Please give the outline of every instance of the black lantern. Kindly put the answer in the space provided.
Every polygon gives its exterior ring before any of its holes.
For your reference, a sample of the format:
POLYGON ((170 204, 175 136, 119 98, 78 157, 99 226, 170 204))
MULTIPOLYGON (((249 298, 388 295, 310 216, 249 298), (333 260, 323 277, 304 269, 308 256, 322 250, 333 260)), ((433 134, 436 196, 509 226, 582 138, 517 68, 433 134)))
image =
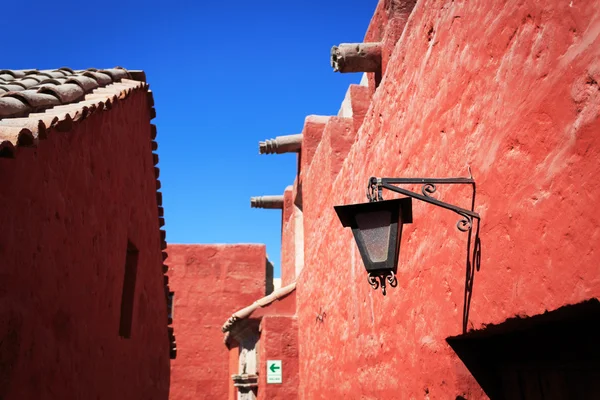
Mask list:
POLYGON ((335 206, 334 208, 343 226, 351 228, 366 270, 368 274, 368 281, 375 290, 381 285, 383 294, 386 295, 386 281, 394 288, 397 284, 396 274, 397 269, 402 229, 403 224, 412 223, 412 198, 406 198, 340 206, 335 206))
MULTIPOLYGON (((465 310, 470 299, 474 270, 479 269, 480 255, 479 227, 480 215, 474 211, 475 201, 475 182, 471 175, 469 178, 383 178, 371 177, 368 182, 367 193, 368 203, 335 206, 334 208, 344 227, 351 227, 368 275, 368 281, 375 290, 381 285, 383 294, 386 295, 386 281, 394 288, 397 284, 396 274, 403 223, 412 223, 412 199, 416 199, 457 213, 461 217, 456 226, 459 231, 468 232, 467 249, 467 284, 465 288, 465 310), (432 196, 437 192, 437 185, 468 185, 472 187, 471 210, 439 200, 432 196), (383 188, 408 197, 400 199, 384 201, 382 195, 383 188), (399 187, 405 184, 422 184, 421 194, 399 187), (473 221, 477 221, 474 242, 472 239, 473 221)), ((468 311, 464 312, 463 329, 467 329, 468 311)))

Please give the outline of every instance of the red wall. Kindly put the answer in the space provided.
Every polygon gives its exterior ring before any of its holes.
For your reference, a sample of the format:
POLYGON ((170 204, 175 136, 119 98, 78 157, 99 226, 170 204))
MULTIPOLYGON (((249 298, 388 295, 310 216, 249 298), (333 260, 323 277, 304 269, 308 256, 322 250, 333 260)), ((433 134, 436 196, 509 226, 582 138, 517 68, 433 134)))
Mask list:
POLYGON ((261 327, 259 374, 259 379, 258 400, 285 400, 298 398, 299 373, 298 366, 298 331, 297 320, 294 316, 272 315, 267 315, 262 318, 261 327), (268 384, 266 377, 268 360, 282 360, 282 384, 268 384))
POLYGON ((295 281, 295 272, 296 264, 295 260, 296 248, 296 218, 295 220, 296 207, 294 204, 294 200, 292 187, 288 187, 284 192, 284 203, 282 213, 282 228, 281 251, 281 287, 286 286, 295 281))
POLYGON ((110 111, 96 112, 66 132, 51 131, 48 139, 42 140, 36 148, 18 148, 15 159, 0 158, 0 227, 0 367, 0 398, 20 400, 49 398, 116 399, 167 399, 169 389, 169 346, 167 330, 167 315, 161 267, 162 262, 151 141, 150 115, 145 90, 140 90, 115 103, 110 111), (128 239, 139 249, 139 255, 135 288, 131 339, 119 337, 121 302, 128 239))
POLYGON ((266 250, 264 245, 169 245, 167 250, 169 271, 170 286, 174 293, 174 327, 177 338, 177 359, 172 361, 170 400, 198 399, 227 399, 229 393, 231 378, 229 371, 229 352, 223 341, 222 326, 234 312, 265 296, 266 250))
MULTIPOLYGON (((419 1, 386 64, 386 70, 354 142, 337 172, 339 134, 347 135, 347 120, 330 117, 318 147, 303 150, 301 173, 305 235, 304 266, 297 285, 300 365, 300 399, 363 398, 379 399, 485 397, 471 375, 444 340, 462 332, 466 235, 456 230, 456 214, 418 201, 413 202, 414 223, 404 228, 398 272, 399 285, 385 296, 369 287, 350 229, 343 229, 332 206, 366 201, 365 190, 369 176, 408 177, 439 177, 468 176, 467 166, 471 167, 477 186, 476 210, 482 215, 481 235, 482 247, 481 271, 476 274, 468 329, 501 322, 514 315, 533 315, 600 295, 600 255, 593 249, 600 236, 600 188, 596 183, 600 170, 600 118, 600 10, 592 0, 571 3, 562 1, 526 2, 419 1), (322 323, 315 323, 315 316, 323 311, 328 315, 322 323)), ((439 198, 468 207, 470 198, 462 191, 450 187, 439 189, 439 198)), ((402 1, 382 1, 372 23, 380 24, 385 7, 401 6, 402 1)))

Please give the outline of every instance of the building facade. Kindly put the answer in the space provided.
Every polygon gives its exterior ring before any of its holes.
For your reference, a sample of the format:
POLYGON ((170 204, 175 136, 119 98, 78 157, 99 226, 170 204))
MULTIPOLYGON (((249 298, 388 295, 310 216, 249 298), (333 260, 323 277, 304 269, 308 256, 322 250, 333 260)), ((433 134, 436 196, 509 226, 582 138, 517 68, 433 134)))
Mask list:
POLYGON ((168 399, 170 358, 175 356, 169 338, 162 249, 166 248, 161 209, 156 150, 153 101, 143 71, 128 71, 122 68, 78 71, 62 68, 58 70, 0 71, 0 225, 3 229, 0 238, 0 398, 8 400, 45 399, 168 399))
MULTIPOLYGON (((350 88, 347 107, 325 123, 318 145, 304 148, 297 186, 301 182, 304 229, 304 266, 296 278, 300 376, 300 399, 358 398, 369 399, 452 398, 580 398, 598 398, 599 351, 592 338, 599 330, 589 322, 597 320, 600 286, 596 235, 600 194, 594 182, 599 171, 599 137, 600 9, 595 2, 476 2, 420 1, 380 1, 364 41, 380 44, 380 69, 367 73, 370 98, 366 113, 351 113, 365 101, 350 88), (370 177, 471 177, 476 181, 475 209, 480 215, 480 251, 474 265, 465 266, 467 235, 456 229, 457 215, 422 201, 413 201, 413 222, 403 228, 396 286, 385 295, 371 288, 350 229, 343 229, 333 206, 367 202, 364 192, 370 177), (324 321, 315 324, 315 315, 326 313, 324 321)), ((458 187, 439 185, 434 197, 469 209, 472 194, 458 187)), ((385 199, 399 197, 384 189, 385 199)), ((420 184, 411 188, 420 193, 420 184)))
MULTIPOLYGON (((237 372, 239 354, 234 356, 234 351, 240 352, 239 346, 232 346, 231 356, 236 368, 230 368, 230 350, 225 346, 221 330, 224 321, 237 309, 243 307, 268 294, 273 290, 266 282, 272 280, 272 266, 267 259, 265 246, 248 244, 230 245, 195 245, 169 244, 167 251, 168 274, 174 293, 173 305, 174 327, 178 336, 178 358, 172 362, 170 399, 174 400, 197 399, 226 399, 237 391, 231 376, 237 372)), ((246 346, 242 355, 251 365, 252 355, 246 356, 247 350, 256 355, 252 342, 246 346)), ((256 358, 253 365, 247 368, 255 368, 256 358)))
MULTIPOLYGON (((220 397, 280 399, 478 399, 599 398, 600 349, 595 338, 599 335, 600 257, 597 253, 600 191, 595 179, 600 173, 600 7, 594 2, 381 0, 362 43, 343 43, 332 49, 331 62, 335 72, 364 74, 360 85, 351 85, 336 116, 306 116, 302 133, 259 143, 261 154, 298 153, 298 175, 282 195, 253 198, 252 206, 282 210, 282 290, 232 307, 222 320, 228 354, 221 350, 220 397), (368 202, 364 192, 371 178, 455 178, 475 184, 466 188, 456 184, 408 184, 412 199, 412 223, 403 226, 395 287, 373 290, 351 230, 343 227, 334 206, 368 202), (458 206, 477 215, 466 222, 440 204, 458 206), (273 360, 282 369, 281 382, 268 382, 273 360)), ((403 197, 390 190, 382 191, 385 200, 403 197)), ((218 337, 223 333, 212 327, 210 333, 218 337)), ((197 306, 211 314, 211 306, 197 306)))

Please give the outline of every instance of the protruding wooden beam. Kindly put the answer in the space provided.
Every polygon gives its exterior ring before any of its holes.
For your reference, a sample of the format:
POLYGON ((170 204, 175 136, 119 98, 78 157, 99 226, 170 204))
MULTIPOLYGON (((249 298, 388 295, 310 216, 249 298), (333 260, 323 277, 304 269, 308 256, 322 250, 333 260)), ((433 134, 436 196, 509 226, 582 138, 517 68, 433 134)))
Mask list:
POLYGON ((276 209, 283 209, 284 201, 284 195, 270 195, 272 196, 267 196, 251 197, 251 208, 276 209))
POLYGON ((372 73, 381 71, 382 59, 382 46, 379 41, 374 43, 343 43, 338 46, 333 46, 331 50, 331 62, 334 72, 346 73, 357 72, 368 72, 372 73))
POLYGON ((293 134, 295 135, 279 136, 274 139, 264 140, 266 141, 259 142, 259 154, 280 154, 292 152, 296 152, 300 151, 302 144, 302 134, 293 134))

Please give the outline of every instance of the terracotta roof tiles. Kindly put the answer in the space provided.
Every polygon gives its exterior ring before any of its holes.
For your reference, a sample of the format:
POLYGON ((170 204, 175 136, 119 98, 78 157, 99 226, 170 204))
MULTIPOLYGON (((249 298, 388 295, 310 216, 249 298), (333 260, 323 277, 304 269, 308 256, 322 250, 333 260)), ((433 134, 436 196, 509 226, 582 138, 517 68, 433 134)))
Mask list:
MULTIPOLYGON (((54 70, 0 70, 0 157, 13 157, 15 147, 36 145, 38 139, 45 139, 47 129, 51 127, 60 130, 69 129, 73 121, 84 119, 93 112, 111 108, 113 103, 128 96, 132 90, 142 89, 148 91, 148 86, 145 82, 145 74, 141 71, 129 71, 123 68, 75 70, 64 67, 54 70)), ((149 93, 149 107, 152 108, 151 94, 149 93)))
POLYGON ((92 69, 76 71, 65 67, 55 70, 0 70, 0 120, 24 116, 61 105, 79 102, 88 94, 98 88, 103 88, 109 85, 132 77, 128 71, 120 67, 100 70, 92 69))

